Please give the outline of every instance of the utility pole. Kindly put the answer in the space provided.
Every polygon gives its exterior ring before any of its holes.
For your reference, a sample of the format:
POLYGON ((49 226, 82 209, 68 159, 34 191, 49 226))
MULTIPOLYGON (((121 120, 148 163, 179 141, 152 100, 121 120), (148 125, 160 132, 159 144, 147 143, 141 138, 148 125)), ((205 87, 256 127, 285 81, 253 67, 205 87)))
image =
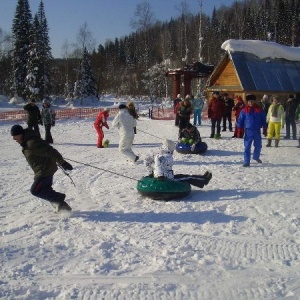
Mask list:
MULTIPOLYGON (((199 61, 201 64, 203 60, 202 53, 202 43, 203 39, 202 34, 202 11, 203 5, 202 0, 198 0, 199 2, 200 9, 199 18, 199 51, 198 58, 199 56, 199 61)), ((201 93, 202 84, 202 80, 200 77, 198 82, 197 89, 197 93, 201 93)))
POLYGON ((203 39, 202 34, 202 9, 203 3, 202 5, 202 0, 198 0, 199 2, 200 10, 199 19, 200 17, 199 22, 199 62, 202 62, 203 61, 202 52, 202 43, 203 39))

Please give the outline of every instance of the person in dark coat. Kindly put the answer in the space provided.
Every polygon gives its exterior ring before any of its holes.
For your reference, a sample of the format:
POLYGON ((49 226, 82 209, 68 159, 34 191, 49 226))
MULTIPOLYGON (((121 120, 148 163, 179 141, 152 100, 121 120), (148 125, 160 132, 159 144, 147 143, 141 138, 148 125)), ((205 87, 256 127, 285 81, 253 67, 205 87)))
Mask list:
POLYGON ((36 104, 36 101, 33 99, 31 99, 29 103, 28 103, 23 107, 27 112, 27 122, 28 128, 35 130, 40 134, 39 128, 39 124, 42 124, 40 110, 36 104))
POLYGON ((178 110, 180 102, 182 102, 181 96, 182 95, 178 94, 176 99, 174 99, 173 104, 173 108, 175 116, 175 126, 179 126, 179 119, 178 110))
POLYGON ((192 113, 192 106, 190 101, 191 97, 190 95, 187 95, 183 101, 182 102, 181 101, 178 109, 179 121, 179 134, 185 128, 190 121, 190 117, 192 113))
POLYGON ((220 95, 218 91, 214 91, 216 92, 213 92, 212 97, 209 102, 208 107, 208 118, 211 119, 211 136, 209 137, 219 139, 221 136, 220 132, 221 130, 221 121, 224 115, 225 115, 226 109, 225 103, 223 99, 220 95), (216 133, 214 132, 217 131, 216 133))
POLYGON ((264 136, 267 136, 267 130, 266 115, 263 109, 259 105, 255 103, 256 101, 256 96, 251 94, 246 96, 247 106, 241 110, 238 120, 238 128, 244 128, 245 135, 244 136, 244 162, 243 167, 250 167, 251 151, 251 147, 253 142, 254 146, 253 158, 256 162, 261 163, 260 156, 262 146, 261 129, 262 127, 264 136))
POLYGON ((228 128, 231 133, 233 131, 232 124, 232 110, 234 106, 234 102, 233 99, 228 96, 228 93, 224 93, 223 95, 224 103, 225 101, 226 110, 225 114, 223 117, 223 130, 221 131, 226 131, 226 123, 228 120, 228 128))
POLYGON ((285 117, 286 133, 286 137, 285 135, 284 139, 290 139, 291 135, 290 134, 290 128, 292 128, 292 137, 295 141, 297 139, 296 134, 297 136, 296 127, 296 115, 297 105, 298 107, 297 101, 292 94, 290 94, 286 104, 285 107, 285 117))
POLYGON ((33 196, 49 201, 56 211, 65 210, 70 211, 71 207, 64 201, 66 196, 64 193, 57 192, 52 188, 53 180, 53 176, 58 169, 57 164, 65 170, 72 170, 73 168, 69 163, 65 161, 60 153, 40 137, 40 136, 36 131, 29 128, 25 129, 20 125, 13 125, 11 129, 11 135, 15 141, 21 145, 23 154, 34 173, 34 181, 30 190, 33 196))

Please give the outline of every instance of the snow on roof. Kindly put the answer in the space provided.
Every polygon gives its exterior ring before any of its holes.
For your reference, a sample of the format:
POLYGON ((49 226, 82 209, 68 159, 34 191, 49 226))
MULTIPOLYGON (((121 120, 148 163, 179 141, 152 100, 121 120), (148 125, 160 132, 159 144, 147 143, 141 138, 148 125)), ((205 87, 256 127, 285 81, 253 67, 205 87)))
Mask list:
POLYGON ((291 61, 300 61, 300 47, 290 47, 278 44, 274 42, 255 40, 237 40, 231 39, 226 41, 222 44, 221 48, 229 52, 245 52, 250 53, 255 55, 261 59, 270 58, 274 58, 272 59, 278 58, 285 59, 291 61))

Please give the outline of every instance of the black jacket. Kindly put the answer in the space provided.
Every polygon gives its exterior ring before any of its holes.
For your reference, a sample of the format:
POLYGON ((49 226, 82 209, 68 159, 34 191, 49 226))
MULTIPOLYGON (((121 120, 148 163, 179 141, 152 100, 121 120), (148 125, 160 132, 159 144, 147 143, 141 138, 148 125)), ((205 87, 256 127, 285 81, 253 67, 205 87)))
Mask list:
POLYGON ((53 176, 58 169, 57 164, 60 165, 64 162, 62 155, 45 141, 41 139, 37 132, 27 128, 24 130, 23 141, 21 145, 22 147, 22 151, 29 165, 34 172, 34 178, 50 176, 53 176))

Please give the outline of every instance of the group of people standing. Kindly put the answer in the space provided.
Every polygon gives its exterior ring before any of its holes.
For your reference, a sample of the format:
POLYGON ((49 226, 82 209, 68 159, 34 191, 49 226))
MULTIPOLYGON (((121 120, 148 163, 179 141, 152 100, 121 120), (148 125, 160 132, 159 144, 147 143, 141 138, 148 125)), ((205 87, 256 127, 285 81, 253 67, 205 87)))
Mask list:
MULTIPOLYGON (((223 132, 227 130, 227 123, 229 131, 234 133, 232 138, 244 138, 244 144, 245 148, 244 155, 244 167, 250 166, 251 150, 251 145, 254 145, 253 159, 261 164, 260 155, 262 145, 261 132, 267 137, 267 147, 272 147, 272 140, 275 141, 275 147, 279 146, 281 130, 286 125, 286 135, 283 139, 297 139, 296 121, 300 119, 300 105, 292 94, 290 94, 284 106, 280 102, 278 96, 274 95, 271 97, 272 102, 268 102, 268 95, 264 95, 260 101, 257 101, 256 96, 251 94, 246 96, 245 102, 240 95, 235 97, 235 101, 229 97, 227 93, 222 94, 218 91, 214 91, 208 103, 208 117, 211 122, 211 132, 210 137, 217 139, 221 138, 221 128, 223 132), (235 127, 233 131, 232 117, 233 113, 235 118, 235 127)), ((183 101, 178 101, 179 95, 174 101, 174 111, 176 115, 175 125, 179 126, 179 134, 185 130, 192 114, 194 111, 194 125, 196 124, 195 117, 195 110, 193 106, 193 96, 187 95, 183 101)), ((300 134, 298 147, 300 148, 300 134)))
POLYGON ((202 111, 204 107, 205 101, 205 100, 204 96, 200 93, 198 93, 195 98, 193 95, 186 95, 186 96, 182 101, 180 93, 178 94, 176 99, 173 102, 173 106, 175 117, 175 126, 179 126, 179 133, 180 133, 182 129, 186 128, 186 124, 190 123, 190 118, 193 112, 194 115, 193 120, 193 125, 196 126, 200 126, 202 123, 202 111))

